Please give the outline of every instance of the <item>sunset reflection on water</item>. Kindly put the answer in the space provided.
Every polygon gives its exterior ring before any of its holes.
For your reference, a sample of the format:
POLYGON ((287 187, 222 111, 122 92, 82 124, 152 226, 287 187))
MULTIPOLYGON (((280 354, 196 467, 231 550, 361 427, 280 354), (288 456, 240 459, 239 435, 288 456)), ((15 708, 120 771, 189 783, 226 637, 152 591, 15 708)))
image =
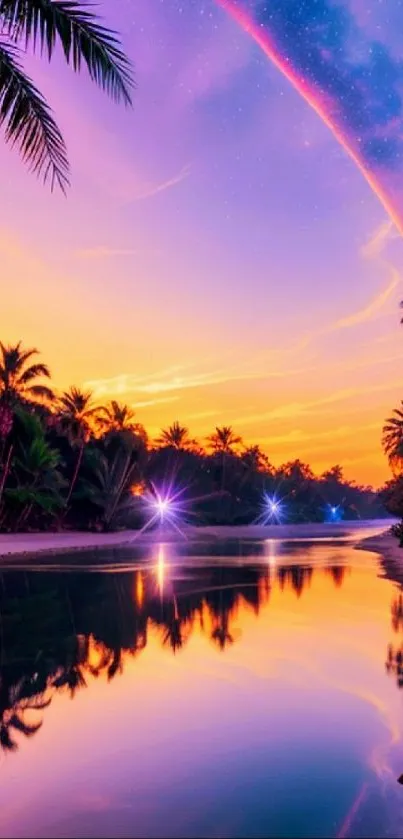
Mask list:
MULTIPOLYGON (((226 837, 403 835, 402 788, 395 781, 403 770, 402 728, 403 712, 403 631, 400 587, 375 556, 342 544, 286 545, 273 541, 204 547, 156 545, 141 559, 132 557, 132 569, 114 573, 105 554, 104 568, 63 573, 11 570, 1 574, 0 605, 2 618, 0 712, 1 718, 0 835, 5 836, 221 836, 226 837)), ((125 568, 131 564, 129 551, 114 552, 113 559, 125 568)))

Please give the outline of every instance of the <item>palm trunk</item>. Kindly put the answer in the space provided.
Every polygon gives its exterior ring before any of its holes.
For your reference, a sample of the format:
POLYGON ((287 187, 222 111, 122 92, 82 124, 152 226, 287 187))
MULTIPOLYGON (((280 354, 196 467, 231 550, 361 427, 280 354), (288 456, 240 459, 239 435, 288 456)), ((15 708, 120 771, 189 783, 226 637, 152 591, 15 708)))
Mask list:
POLYGON ((79 451, 74 471, 70 485, 67 497, 66 498, 66 508, 69 503, 77 480, 81 464, 83 457, 85 444, 86 443, 82 442, 79 451))
POLYGON ((33 506, 33 502, 30 502, 26 505, 25 505, 16 523, 15 527, 16 531, 18 531, 22 524, 26 521, 30 514, 32 510, 33 506))
POLYGON ((105 523, 108 528, 112 520, 124 489, 128 474, 130 469, 131 463, 131 459, 132 455, 130 453, 126 459, 121 479, 118 485, 116 492, 114 501, 108 515, 105 518, 105 523))
POLYGON ((0 481, 0 504, 1 504, 4 488, 8 475, 10 471, 11 464, 11 460, 13 449, 13 444, 11 444, 7 455, 6 461, 3 468, 3 472, 0 481))

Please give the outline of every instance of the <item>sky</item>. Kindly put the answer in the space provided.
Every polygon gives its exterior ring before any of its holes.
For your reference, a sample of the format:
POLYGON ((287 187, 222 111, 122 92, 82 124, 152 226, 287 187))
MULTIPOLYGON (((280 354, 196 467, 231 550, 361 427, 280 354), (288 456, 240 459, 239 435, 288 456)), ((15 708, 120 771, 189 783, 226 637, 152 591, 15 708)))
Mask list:
POLYGON ((132 110, 114 105, 84 75, 76 76, 57 56, 51 67, 38 57, 27 59, 27 68, 47 97, 65 137, 71 165, 71 187, 66 198, 42 185, 24 167, 15 151, 1 144, 2 200, 0 204, 1 340, 36 346, 50 366, 58 389, 74 384, 91 388, 97 400, 120 399, 132 405, 152 436, 177 419, 202 441, 216 425, 231 424, 247 445, 259 442, 275 465, 299 457, 319 472, 340 461, 348 478, 378 486, 390 475, 380 444, 383 421, 400 402, 403 337, 398 304, 403 295, 403 139, 403 73, 401 61, 403 6, 399 0, 180 0, 103 0, 99 7, 106 23, 120 31, 126 51, 135 64, 136 88, 132 110))

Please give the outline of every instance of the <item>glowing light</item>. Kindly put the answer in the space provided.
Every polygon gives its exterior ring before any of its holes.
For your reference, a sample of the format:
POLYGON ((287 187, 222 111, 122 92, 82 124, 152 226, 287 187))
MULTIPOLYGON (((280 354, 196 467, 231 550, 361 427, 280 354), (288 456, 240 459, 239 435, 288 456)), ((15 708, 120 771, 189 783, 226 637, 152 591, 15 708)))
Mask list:
POLYGON ((279 522, 283 516, 283 505, 281 501, 275 496, 269 496, 265 494, 263 502, 263 511, 260 520, 265 524, 270 523, 279 523, 279 522))
POLYGON ((275 542, 273 539, 269 539, 266 544, 268 548, 268 562, 269 574, 273 572, 276 566, 276 551, 275 542))
POLYGON ((184 514, 184 505, 179 502, 184 490, 174 491, 171 485, 164 488, 157 489, 152 483, 151 488, 142 495, 142 504, 147 516, 147 519, 140 533, 152 526, 157 525, 169 525, 181 533, 178 525, 183 518, 184 514))
POLYGON ((135 590, 136 602, 139 608, 141 608, 143 604, 144 600, 144 586, 143 579, 141 571, 136 572, 136 583, 135 590))
POLYGON ((164 544, 160 544, 158 551, 158 559, 156 572, 157 576, 159 590, 161 595, 163 594, 164 583, 165 571, 165 557, 164 544))
POLYGON ((342 509, 340 505, 328 505, 325 511, 325 519, 332 521, 340 521, 342 518, 342 509))
POLYGON ((299 75, 292 67, 286 56, 282 55, 274 40, 266 30, 245 10, 240 8, 234 0, 216 0, 216 3, 224 9, 240 26, 243 30, 251 36, 264 52, 269 59, 292 85, 322 120, 332 133, 336 140, 354 162, 394 223, 399 231, 403 236, 403 220, 399 211, 394 205, 390 197, 367 166, 366 162, 361 159, 358 149, 354 147, 354 139, 345 135, 345 131, 337 124, 337 102, 330 97, 316 89, 313 85, 299 75))
POLYGON ((144 492, 144 487, 142 483, 136 483, 131 486, 130 491, 133 497, 140 497, 144 492))
POLYGON ((168 512, 170 507, 170 499, 166 498, 162 498, 158 497, 155 502, 155 507, 159 514, 161 518, 161 520, 164 516, 164 514, 168 512))

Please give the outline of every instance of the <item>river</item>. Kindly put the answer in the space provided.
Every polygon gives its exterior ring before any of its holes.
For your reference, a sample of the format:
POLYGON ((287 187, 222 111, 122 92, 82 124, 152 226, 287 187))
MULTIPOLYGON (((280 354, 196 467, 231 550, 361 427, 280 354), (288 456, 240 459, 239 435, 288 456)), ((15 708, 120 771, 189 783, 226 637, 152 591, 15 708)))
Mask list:
POLYGON ((296 837, 403 837, 403 787, 396 781, 403 771, 403 588, 385 561, 376 554, 356 549, 344 539, 313 542, 226 541, 202 544, 155 544, 139 551, 129 548, 79 558, 64 556, 58 569, 53 563, 3 570, 0 575, 1 649, 0 674, 0 833, 1 837, 296 837))

